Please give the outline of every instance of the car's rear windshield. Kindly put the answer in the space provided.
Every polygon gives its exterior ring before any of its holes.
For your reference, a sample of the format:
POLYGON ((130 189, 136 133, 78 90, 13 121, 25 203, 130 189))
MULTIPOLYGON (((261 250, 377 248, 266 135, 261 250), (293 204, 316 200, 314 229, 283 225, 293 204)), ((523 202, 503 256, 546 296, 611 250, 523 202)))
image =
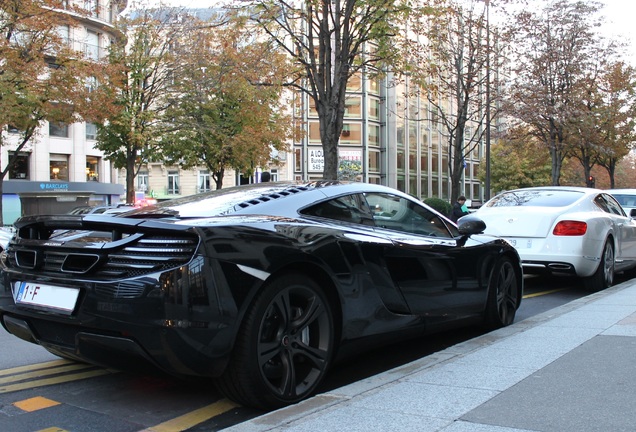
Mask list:
POLYGON ((567 190, 522 190, 504 193, 494 198, 486 204, 486 207, 510 207, 514 206, 543 207, 564 207, 570 205, 583 196, 582 192, 567 190))

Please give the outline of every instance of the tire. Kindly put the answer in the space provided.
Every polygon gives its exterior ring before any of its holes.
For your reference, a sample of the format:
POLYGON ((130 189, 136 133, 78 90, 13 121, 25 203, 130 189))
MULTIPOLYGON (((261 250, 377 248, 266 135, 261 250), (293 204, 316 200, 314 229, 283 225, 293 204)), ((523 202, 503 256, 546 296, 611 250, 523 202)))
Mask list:
POLYGON ((615 273, 615 259, 614 250, 612 242, 608 239, 605 243, 599 264, 597 269, 593 275, 583 279, 585 289, 591 292, 595 292, 603 290, 613 285, 615 273))
POLYGON ((514 322, 516 311, 520 303, 520 297, 521 293, 518 285, 517 276, 514 265, 510 259, 506 257, 501 257, 496 263, 491 273, 488 286, 488 295, 484 321, 487 328, 494 329, 510 325, 514 322))
POLYGON ((229 398, 244 405, 267 410, 279 408, 302 400, 310 396, 321 382, 330 366, 334 350, 334 321, 331 308, 327 298, 318 284, 304 275, 294 273, 280 277, 265 287, 252 304, 239 331, 228 368, 217 381, 217 386, 229 398))

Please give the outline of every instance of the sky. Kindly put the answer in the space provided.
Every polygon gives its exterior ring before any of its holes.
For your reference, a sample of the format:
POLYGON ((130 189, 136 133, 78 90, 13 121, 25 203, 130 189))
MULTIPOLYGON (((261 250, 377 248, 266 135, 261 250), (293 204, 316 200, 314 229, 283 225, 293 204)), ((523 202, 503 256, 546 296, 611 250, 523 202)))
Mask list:
POLYGON ((606 22, 603 29, 607 35, 624 42, 629 45, 625 54, 625 58, 633 65, 636 66, 636 26, 633 19, 636 15, 636 3, 632 0, 602 0, 604 7, 601 12, 605 17, 606 22))
MULTIPOLYGON (((636 1, 632 0, 596 0, 604 6, 601 12, 605 19, 605 23, 601 31, 606 36, 625 42, 628 46, 625 53, 625 59, 636 67, 636 23, 633 21, 636 16, 636 1)), ((200 7, 209 7, 220 2, 217 0, 163 0, 163 3, 176 6, 191 7, 195 8, 200 7)), ((497 0, 490 0, 491 8, 497 8, 497 0)), ((527 0, 531 3, 535 2, 539 4, 550 0, 527 0)), ((151 3, 156 2, 157 4, 159 0, 145 0, 151 3)), ((129 0, 129 4, 134 2, 136 0, 129 0)))

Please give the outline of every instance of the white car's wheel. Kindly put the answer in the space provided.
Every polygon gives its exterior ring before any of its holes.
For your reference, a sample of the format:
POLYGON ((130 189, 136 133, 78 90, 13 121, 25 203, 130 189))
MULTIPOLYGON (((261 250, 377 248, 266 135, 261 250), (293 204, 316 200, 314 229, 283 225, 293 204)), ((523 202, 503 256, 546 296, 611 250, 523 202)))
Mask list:
POLYGON ((605 243, 599 264, 599 265, 595 273, 591 276, 583 279, 584 283, 586 289, 593 292, 599 291, 612 286, 615 272, 615 261, 614 250, 612 242, 608 239, 605 243))

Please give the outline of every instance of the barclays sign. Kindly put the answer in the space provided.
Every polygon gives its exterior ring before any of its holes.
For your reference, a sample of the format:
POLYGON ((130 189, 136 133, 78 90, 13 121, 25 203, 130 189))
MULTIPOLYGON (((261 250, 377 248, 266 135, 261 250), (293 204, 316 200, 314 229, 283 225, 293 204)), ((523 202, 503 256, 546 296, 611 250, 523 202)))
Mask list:
POLYGON ((40 186, 39 184, 41 190, 60 191, 68 191, 69 187, 69 183, 40 183, 40 186))

